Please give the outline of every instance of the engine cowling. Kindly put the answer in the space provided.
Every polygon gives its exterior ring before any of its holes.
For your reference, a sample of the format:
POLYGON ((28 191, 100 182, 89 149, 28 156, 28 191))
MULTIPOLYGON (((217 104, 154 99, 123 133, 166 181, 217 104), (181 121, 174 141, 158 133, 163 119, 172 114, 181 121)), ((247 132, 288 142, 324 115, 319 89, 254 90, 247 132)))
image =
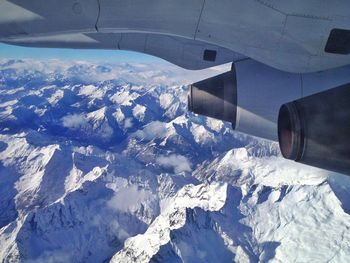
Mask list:
POLYGON ((235 74, 231 71, 224 73, 219 75, 196 83, 191 85, 188 97, 188 110, 192 112, 214 118, 233 123, 236 123, 237 97, 237 91, 236 87, 235 74))
POLYGON ((349 138, 350 132, 350 83, 342 86, 287 103, 282 106, 279 113, 278 122, 278 131, 280 148, 283 156, 288 159, 321 168, 346 174, 350 174, 350 142, 349 138))

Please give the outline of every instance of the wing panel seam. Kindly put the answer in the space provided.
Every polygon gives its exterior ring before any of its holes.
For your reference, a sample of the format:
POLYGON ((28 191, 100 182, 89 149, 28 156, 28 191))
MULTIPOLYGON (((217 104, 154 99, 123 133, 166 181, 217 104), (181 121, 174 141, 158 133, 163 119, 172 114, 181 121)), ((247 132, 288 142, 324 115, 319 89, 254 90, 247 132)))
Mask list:
POLYGON ((197 33, 199 29, 199 26, 202 15, 206 1, 207 0, 203 0, 203 2, 202 6, 198 20, 194 34, 194 40, 196 39, 197 33))
POLYGON ((101 11, 101 7, 100 0, 95 0, 97 1, 98 9, 98 13, 97 18, 95 24, 95 28, 97 32, 99 31, 98 27, 98 23, 100 18, 101 11))

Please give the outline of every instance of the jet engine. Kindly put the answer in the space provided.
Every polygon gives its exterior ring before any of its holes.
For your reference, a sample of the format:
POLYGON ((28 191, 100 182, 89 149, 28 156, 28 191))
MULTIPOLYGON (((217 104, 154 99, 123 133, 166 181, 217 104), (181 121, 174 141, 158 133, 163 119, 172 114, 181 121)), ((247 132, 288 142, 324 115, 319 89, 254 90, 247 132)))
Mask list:
POLYGON ((190 86, 188 101, 188 109, 195 113, 226 121, 231 122, 234 129, 255 136, 265 138, 270 140, 279 141, 282 155, 286 158, 314 166, 334 171, 350 174, 350 140, 346 138, 350 131, 350 85, 343 85, 350 82, 350 66, 321 72, 305 74, 298 74, 283 72, 252 60, 248 59, 233 63, 231 71, 195 83, 190 86))
POLYGON ((230 71, 214 77, 201 81, 190 86, 190 90, 188 98, 188 107, 189 111, 202 115, 230 122, 235 125, 236 121, 237 101, 237 91, 235 78, 235 74, 230 71))
POLYGON ((350 142, 349 138, 350 132, 350 83, 342 86, 284 104, 280 110, 278 120, 278 134, 280 147, 282 154, 285 158, 313 166, 346 174, 350 174, 350 142))

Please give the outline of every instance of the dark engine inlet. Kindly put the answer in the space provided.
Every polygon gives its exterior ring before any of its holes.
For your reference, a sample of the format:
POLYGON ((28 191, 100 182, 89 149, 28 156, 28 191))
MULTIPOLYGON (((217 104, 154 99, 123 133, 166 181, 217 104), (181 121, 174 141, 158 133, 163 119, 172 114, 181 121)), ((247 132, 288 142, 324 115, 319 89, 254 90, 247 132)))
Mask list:
POLYGON ((342 86, 316 94, 282 105, 279 112, 278 121, 278 133, 280 148, 283 156, 294 161, 329 170, 350 175, 350 83, 342 86))

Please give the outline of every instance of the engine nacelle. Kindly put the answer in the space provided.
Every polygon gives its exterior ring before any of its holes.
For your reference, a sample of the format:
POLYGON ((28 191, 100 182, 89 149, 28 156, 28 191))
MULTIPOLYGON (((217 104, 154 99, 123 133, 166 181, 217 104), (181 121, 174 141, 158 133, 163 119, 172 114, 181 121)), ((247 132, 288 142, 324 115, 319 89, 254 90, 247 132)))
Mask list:
POLYGON ((279 113, 278 124, 278 131, 280 147, 282 154, 285 158, 313 166, 347 174, 350 174, 350 142, 349 138, 350 132, 350 83, 342 86, 313 95, 282 105, 279 113))
POLYGON ((224 73, 219 75, 196 83, 191 85, 188 97, 188 110, 195 113, 233 123, 236 123, 237 99, 237 91, 235 78, 235 74, 231 71, 224 73))

